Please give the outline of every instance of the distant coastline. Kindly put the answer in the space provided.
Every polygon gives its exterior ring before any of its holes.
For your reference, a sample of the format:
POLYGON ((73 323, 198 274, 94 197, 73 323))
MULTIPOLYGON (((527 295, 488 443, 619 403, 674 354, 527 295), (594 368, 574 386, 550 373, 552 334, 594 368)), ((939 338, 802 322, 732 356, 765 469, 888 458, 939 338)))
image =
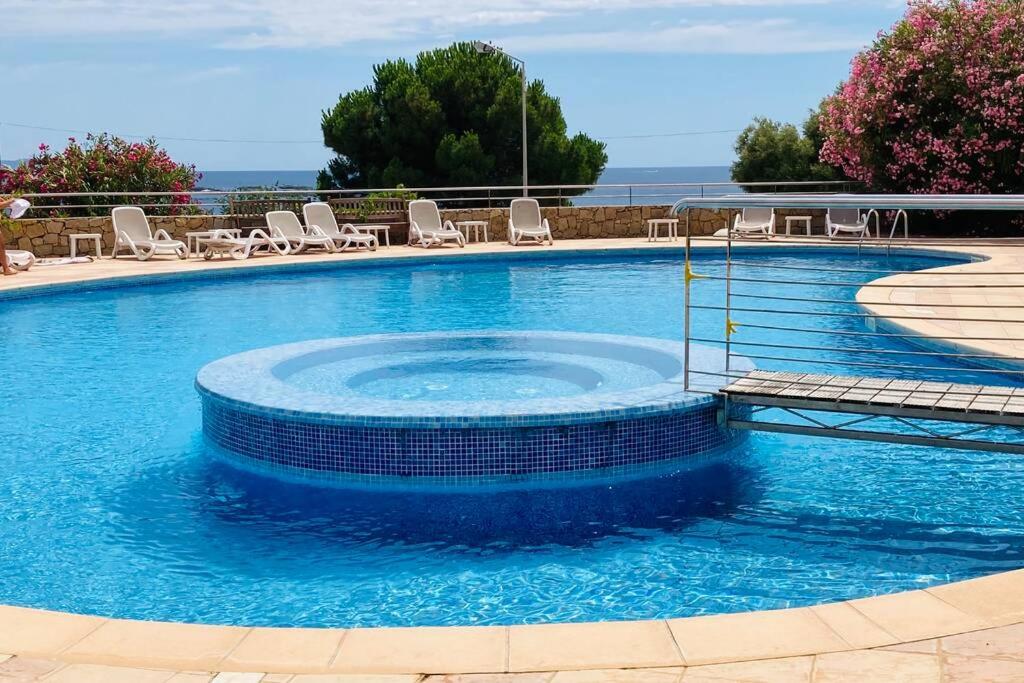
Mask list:
MULTIPOLYGON (((680 183, 703 183, 730 182, 729 166, 694 166, 690 167, 619 167, 606 169, 597 182, 601 184, 680 183)), ((216 190, 233 190, 260 187, 272 187, 276 185, 282 189, 311 189, 315 187, 317 171, 285 170, 262 170, 258 171, 204 171, 197 189, 216 190)))

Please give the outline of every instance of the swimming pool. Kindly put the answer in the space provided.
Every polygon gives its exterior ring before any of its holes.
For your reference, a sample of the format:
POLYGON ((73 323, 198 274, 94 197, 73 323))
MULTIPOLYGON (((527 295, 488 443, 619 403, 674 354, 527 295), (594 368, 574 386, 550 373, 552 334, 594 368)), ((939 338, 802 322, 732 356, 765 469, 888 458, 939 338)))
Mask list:
MULTIPOLYGON (((801 605, 901 590, 1019 567, 1024 529, 1018 503, 1024 472, 1013 456, 756 434, 722 457, 658 477, 580 487, 456 493, 366 491, 301 485, 242 471, 209 456, 200 432, 200 402, 192 383, 198 368, 228 354, 311 339, 381 333, 462 330, 542 330, 682 338, 681 256, 619 253, 557 259, 475 260, 438 258, 383 266, 283 270, 88 292, 74 292, 0 303, 0 335, 7 351, 7 442, 0 491, 0 602, 121 617, 261 625, 348 626, 523 623, 651 618, 801 605)), ((772 262, 910 270, 942 264, 932 258, 772 251, 772 262)), ((705 335, 720 334, 720 321, 709 315, 694 319, 705 335)), ((702 254, 701 272, 721 272, 719 256, 702 254)), ((807 295, 852 300, 854 290, 815 292, 807 295)), ((715 297, 717 284, 705 281, 694 296, 715 297)), ((837 332, 860 322, 835 318, 837 332)))

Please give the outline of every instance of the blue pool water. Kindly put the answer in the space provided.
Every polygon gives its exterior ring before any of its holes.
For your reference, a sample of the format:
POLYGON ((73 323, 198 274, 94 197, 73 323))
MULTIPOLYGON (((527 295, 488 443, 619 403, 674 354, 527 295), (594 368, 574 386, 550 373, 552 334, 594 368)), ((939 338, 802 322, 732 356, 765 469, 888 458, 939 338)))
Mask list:
MULTIPOLYGON (((620 256, 553 261, 531 258, 512 262, 449 260, 388 267, 265 273, 212 281, 188 281, 0 302, 0 339, 5 350, 5 447, 0 458, 0 602, 122 617, 263 625, 347 626, 522 623, 667 617, 799 605, 907 589, 1019 567, 1024 561, 1024 520, 1019 502, 1024 472, 1017 457, 754 433, 732 452, 693 468, 635 481, 499 492, 359 491, 288 483, 234 469, 206 454, 193 378, 200 366, 232 353, 308 339, 389 332, 498 329, 595 332, 682 339, 681 261, 677 257, 620 256)), ((863 339, 841 334, 864 329, 859 317, 802 318, 830 335, 744 330, 750 339, 809 342, 809 359, 854 363, 863 359, 863 339)), ((747 262, 902 270, 940 265, 928 258, 822 254, 742 256, 747 262)), ((750 266, 747 274, 780 280, 779 289, 799 296, 852 300, 855 287, 787 286, 779 271, 750 266)), ((721 337, 721 319, 711 311, 695 314, 695 335, 721 337)), ((694 303, 718 301, 720 283, 702 280, 694 289, 694 303)), ((704 274, 722 273, 722 260, 704 255, 695 266, 704 274)), ((919 374, 904 367, 921 359, 893 355, 893 374, 919 374)), ((802 271, 791 280, 836 281, 835 273, 802 271)), ((809 304, 807 311, 855 312, 851 304, 809 304)), ((741 322, 782 318, 749 313, 741 322)), ((979 374, 977 381, 1010 383, 1004 378, 979 374)), ((842 279, 864 281, 868 274, 843 274, 842 279)), ((828 372, 857 371, 839 364, 828 372)))
POLYGON ((556 353, 524 352, 513 348, 489 351, 438 348, 429 352, 402 352, 391 354, 387 358, 363 357, 316 365, 287 376, 287 383, 306 390, 349 397, 356 402, 362 396, 390 400, 429 401, 485 401, 567 397, 592 392, 618 391, 659 383, 666 379, 653 369, 623 360, 556 353))
POLYGON ((409 362, 390 365, 385 373, 368 372, 363 376, 357 376, 350 386, 360 392, 375 398, 428 401, 437 400, 502 400, 510 398, 555 397, 569 397, 600 388, 603 383, 600 375, 586 368, 552 360, 507 358, 497 359, 449 359, 432 362, 409 362))

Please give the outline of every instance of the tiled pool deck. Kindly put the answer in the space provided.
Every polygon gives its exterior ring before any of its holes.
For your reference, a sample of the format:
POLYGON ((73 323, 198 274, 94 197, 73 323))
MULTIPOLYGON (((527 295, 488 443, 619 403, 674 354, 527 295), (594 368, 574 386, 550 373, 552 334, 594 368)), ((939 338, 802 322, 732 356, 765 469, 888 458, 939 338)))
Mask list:
MULTIPOLYGON (((345 682, 516 683, 608 681, 696 682, 725 681, 1024 681, 1024 569, 923 590, 805 608, 655 621, 498 627, 343 629, 273 629, 130 621, 0 606, 0 681, 116 682, 316 683, 345 682)), ((899 275, 891 283, 922 285, 918 288, 869 288, 858 295, 859 302, 883 314, 946 317, 954 320, 899 321, 902 326, 930 335, 1024 338, 1024 289, 994 287, 970 292, 942 287, 960 281, 955 277, 899 275), (953 303, 953 308, 908 307, 913 303, 953 303), (974 323, 967 318, 1000 317, 1002 323, 974 323), (987 303, 1007 307, 999 311, 971 309, 987 303)), ((214 267, 243 268, 325 260, 423 256, 423 250, 400 247, 369 254, 261 258, 246 262, 210 263, 164 259, 143 263, 126 259, 32 271, 0 280, 0 292, 25 287, 159 273, 197 272, 214 267)), ((981 274, 1024 271, 1024 245, 979 246, 951 249, 986 256, 989 260, 947 267, 981 274)), ((556 243, 555 250, 680 247, 678 243, 649 244, 638 240, 590 240, 556 243)), ((961 342, 963 347, 1020 358, 1024 342, 961 342)), ((438 258, 512 251, 506 244, 431 251, 438 258)), ((1007 276, 991 275, 992 284, 1008 284, 1007 276)))

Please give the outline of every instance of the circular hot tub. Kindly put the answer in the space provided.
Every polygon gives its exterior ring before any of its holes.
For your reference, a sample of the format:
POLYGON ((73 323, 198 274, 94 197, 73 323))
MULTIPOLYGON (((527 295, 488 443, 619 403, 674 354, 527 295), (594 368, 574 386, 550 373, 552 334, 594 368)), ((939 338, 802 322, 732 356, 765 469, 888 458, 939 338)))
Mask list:
POLYGON ((718 400, 705 390, 718 388, 726 359, 722 350, 691 345, 690 354, 691 378, 703 392, 683 391, 684 349, 681 343, 639 337, 551 332, 449 332, 385 335, 318 340, 256 350, 217 360, 201 369, 195 382, 203 403, 203 433, 216 452, 239 464, 283 474, 343 483, 475 485, 539 480, 566 480, 638 473, 720 449, 735 436, 717 422, 718 400))

